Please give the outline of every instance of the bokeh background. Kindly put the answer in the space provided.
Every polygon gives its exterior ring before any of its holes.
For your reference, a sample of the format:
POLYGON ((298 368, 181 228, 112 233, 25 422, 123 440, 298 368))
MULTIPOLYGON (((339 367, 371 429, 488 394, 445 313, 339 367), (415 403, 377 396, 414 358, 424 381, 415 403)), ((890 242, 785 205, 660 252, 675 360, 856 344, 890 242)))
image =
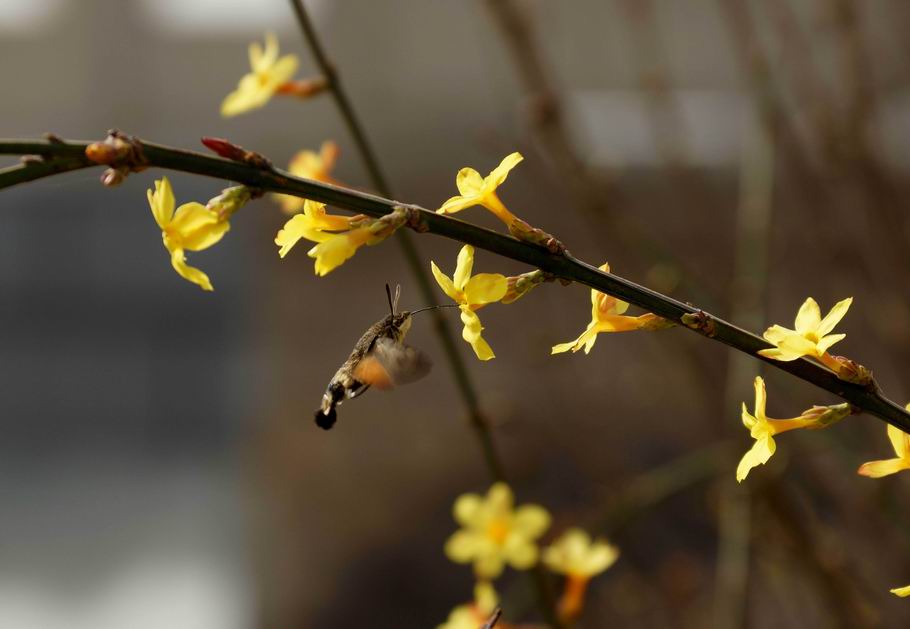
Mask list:
MULTIPOLYGON (((88 170, 2 191, 0 202, 0 626, 23 628, 428 627, 471 596, 471 570, 447 562, 442 543, 454 529, 450 503, 464 491, 485 491, 491 481, 428 317, 416 320, 409 340, 437 358, 434 373, 417 385, 348 402, 330 434, 310 422, 325 385, 363 330, 386 311, 383 283, 402 283, 404 307, 423 306, 411 273, 393 242, 364 251, 326 278, 316 278, 302 249, 280 262, 272 239, 286 217, 266 198, 242 210, 222 244, 189 260, 209 274, 217 290, 208 295, 174 275, 144 197, 159 171, 149 170, 109 191, 88 170)), ((486 173, 513 149, 526 155, 500 193, 513 212, 563 238, 575 255, 759 331, 772 322, 789 324, 802 300, 812 294, 825 310, 840 298, 855 296, 838 351, 874 368, 886 394, 906 402, 910 322, 907 211, 910 4, 903 0, 765 0, 415 1, 316 0, 307 2, 399 199, 434 208, 455 192, 454 175, 465 164, 486 173)), ((901 627, 910 622, 910 604, 887 591, 910 582, 910 477, 867 480, 854 474, 860 462, 891 456, 882 422, 860 415, 824 432, 784 435, 774 460, 737 487, 733 468, 751 441, 739 421, 739 402, 750 401, 757 363, 681 330, 601 337, 591 354, 549 356, 549 346, 576 337, 589 320, 588 290, 554 284, 539 288, 514 306, 486 308, 482 317, 497 359, 481 364, 460 344, 519 501, 543 503, 555 515, 553 534, 573 523, 610 537, 623 551, 619 563, 593 582, 581 627, 901 627)), ((301 60, 301 77, 314 71, 287 2, 275 0, 1 0, 0 7, 0 137, 101 138, 111 126, 158 142, 196 149, 201 135, 223 136, 285 164, 295 152, 334 138, 343 150, 335 176, 355 187, 368 188, 368 178, 330 99, 274 100, 267 108, 228 121, 218 118, 219 103, 247 68, 246 45, 271 29, 301 60)), ((837 400, 783 374, 767 373, 771 416, 790 417, 812 404, 837 400)), ((510 572, 500 584, 509 618, 536 619, 525 578, 510 572)), ((207 200, 225 184, 169 172, 179 200, 207 200)), ((452 271, 458 244, 429 235, 417 239, 423 256, 452 271)), ((508 274, 529 270, 479 251, 474 269, 508 274)), ((478 207, 460 216, 496 228, 492 218, 478 207)))

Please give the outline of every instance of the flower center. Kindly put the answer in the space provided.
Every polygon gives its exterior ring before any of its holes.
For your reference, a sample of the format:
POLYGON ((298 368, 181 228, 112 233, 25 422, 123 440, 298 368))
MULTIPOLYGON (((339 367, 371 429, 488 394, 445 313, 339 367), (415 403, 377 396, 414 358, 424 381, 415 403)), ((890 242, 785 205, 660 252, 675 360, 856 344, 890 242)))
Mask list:
POLYGON ((509 526, 507 521, 503 519, 494 519, 489 525, 487 529, 487 536, 493 540, 496 544, 500 545, 504 544, 509 532, 509 526))
POLYGON ((805 338, 813 343, 818 343, 820 339, 817 333, 813 331, 808 332, 804 333, 805 338))

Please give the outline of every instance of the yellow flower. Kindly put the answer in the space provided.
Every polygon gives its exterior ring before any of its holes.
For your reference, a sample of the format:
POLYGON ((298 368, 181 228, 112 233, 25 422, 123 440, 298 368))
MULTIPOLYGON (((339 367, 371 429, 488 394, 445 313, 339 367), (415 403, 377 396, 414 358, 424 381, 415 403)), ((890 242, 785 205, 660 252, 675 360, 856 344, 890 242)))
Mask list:
POLYGON ((495 609, 498 603, 498 597, 492 585, 485 581, 480 581, 474 586, 474 601, 469 604, 459 606, 451 611, 446 623, 438 625, 437 629, 477 629, 488 619, 495 609))
POLYGON ((516 218, 504 205, 496 194, 496 188, 505 181, 510 170, 523 160, 523 156, 519 152, 514 152, 503 159, 501 163, 485 179, 473 168, 463 168, 457 173, 456 182, 460 195, 448 199, 436 212, 443 214, 453 214, 469 207, 480 205, 488 209, 507 225, 511 225, 516 218))
POLYGON ((764 380, 760 376, 754 379, 755 397, 755 415, 749 414, 745 403, 742 404, 742 422, 756 441, 752 448, 742 457, 736 472, 737 481, 742 483, 751 469, 768 461, 776 450, 775 435, 791 430, 803 428, 818 429, 826 427, 842 419, 851 413, 850 405, 846 403, 829 406, 815 406, 803 412, 799 417, 788 419, 771 419, 766 416, 766 402, 767 398, 764 380))
POLYGON ((230 117, 264 106, 282 85, 288 82, 297 71, 298 61, 296 55, 290 54, 279 58, 279 50, 277 38, 272 32, 265 35, 265 50, 256 42, 249 45, 249 58, 252 71, 241 78, 237 88, 224 99, 221 106, 221 116, 230 117))
MULTIPOLYGON (((308 150, 299 151, 292 159, 288 169, 290 173, 296 176, 321 182, 334 184, 338 183, 330 174, 337 160, 339 149, 337 144, 330 139, 322 143, 319 153, 308 150)), ((296 196, 282 194, 274 194, 274 199, 280 203, 282 210, 288 213, 299 212, 304 201, 296 196)))
POLYGON ((304 204, 304 213, 293 216, 276 235, 275 242, 279 247, 279 256, 284 258, 302 237, 317 243, 308 253, 309 257, 316 259, 315 270, 317 275, 323 276, 353 256, 358 248, 366 244, 374 244, 374 235, 368 226, 358 226, 357 217, 351 217, 327 214, 323 203, 306 200, 304 204))
POLYGON ((900 597, 906 597, 910 596, 910 586, 904 586, 906 587, 891 589, 890 592, 900 597))
POLYGON ((447 540, 445 550, 447 557, 457 563, 473 563, 475 573, 479 578, 490 579, 500 575, 506 563, 519 570, 529 569, 537 563, 538 549, 534 541, 543 534, 550 525, 550 515, 545 509, 537 505, 525 505, 513 510, 513 493, 506 483, 499 482, 492 486, 485 497, 475 494, 463 494, 456 501, 453 509, 455 520, 463 527, 447 540))
MULTIPOLYGON (((574 341, 553 346, 550 354, 562 353, 570 350, 576 352, 583 348, 587 355, 593 347, 598 334, 604 332, 622 332, 642 329, 653 326, 659 327, 660 318, 650 313, 635 317, 623 315, 629 304, 614 297, 593 289, 591 290, 592 312, 591 321, 584 332, 574 341)), ((609 272, 610 268, 608 263, 604 263, 599 269, 609 272)))
POLYGON ((792 361, 804 356, 814 357, 827 363, 827 350, 834 344, 845 338, 845 334, 829 334, 840 320, 844 317, 852 303, 852 297, 838 302, 825 317, 821 318, 819 306, 811 296, 802 305, 795 319, 795 330, 791 330, 775 324, 768 328, 763 335, 766 340, 777 347, 758 351, 758 355, 781 361, 792 361))
POLYGON ((203 271, 186 265, 185 250, 198 251, 206 249, 217 243, 230 228, 228 220, 199 203, 193 202, 184 204, 175 210, 175 199, 169 180, 164 177, 155 181, 155 191, 147 190, 147 197, 155 220, 161 230, 164 245, 170 253, 172 266, 180 276, 208 291, 213 290, 210 280, 203 271))
MULTIPOLYGON (((896 458, 875 461, 864 463, 858 470, 858 474, 869 477, 877 478, 893 474, 903 470, 910 470, 910 435, 891 425, 887 425, 887 435, 896 454, 896 458)), ((910 411, 910 403, 905 407, 910 411)))
POLYGON ((362 215, 350 217, 326 214, 325 205, 311 200, 306 200, 303 214, 294 215, 276 235, 275 242, 279 247, 279 256, 284 258, 302 237, 318 243, 308 251, 308 256, 315 259, 315 273, 322 277, 352 257, 361 246, 378 244, 403 225, 407 218, 407 214, 403 209, 397 210, 378 219, 371 219, 362 215))
POLYGON ((460 306, 461 318, 464 325, 462 336, 472 347, 477 357, 484 361, 494 358, 494 354, 488 343, 481 336, 483 327, 475 311, 486 304, 498 301, 504 297, 508 288, 508 280, 504 275, 484 273, 471 276, 473 266, 474 250, 472 246, 466 244, 460 251, 454 276, 454 280, 442 273, 435 263, 431 261, 431 269, 437 282, 444 292, 460 306))
POLYGON ((543 561, 552 571, 574 577, 588 579, 606 570, 616 561, 619 555, 619 551, 616 547, 601 539, 592 542, 591 538, 588 533, 578 528, 571 528, 543 552, 543 561))
POLYGON ((553 571, 567 576, 564 592, 559 602, 560 617, 566 622, 570 622, 579 616, 584 604, 584 600, 588 582, 590 578, 608 569, 618 558, 619 550, 602 539, 593 542, 586 532, 577 528, 567 530, 554 544, 544 550, 543 561, 553 571))

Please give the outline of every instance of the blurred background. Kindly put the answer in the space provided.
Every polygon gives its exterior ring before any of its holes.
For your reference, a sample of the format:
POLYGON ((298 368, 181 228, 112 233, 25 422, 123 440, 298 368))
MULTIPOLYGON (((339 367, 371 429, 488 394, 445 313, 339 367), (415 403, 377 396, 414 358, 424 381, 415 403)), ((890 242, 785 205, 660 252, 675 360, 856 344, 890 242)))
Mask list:
MULTIPOLYGON (((272 239, 286 218, 268 198, 245 207, 220 245, 189 259, 211 277, 216 292, 206 294, 173 273, 144 196, 159 171, 149 169, 111 191, 98 184, 98 171, 82 171, 1 192, 0 240, 0 626, 22 628, 428 627, 444 621, 450 608, 471 599, 471 570, 446 561, 442 543, 455 528, 450 505, 461 492, 486 490, 491 480, 429 318, 415 320, 409 339, 437 359, 429 379, 388 394, 373 392, 343 406, 335 431, 321 432, 310 419, 328 381, 366 327, 385 314, 384 282, 402 283, 404 308, 423 306, 411 272, 393 243, 365 250, 326 278, 317 278, 301 246, 280 262, 272 239)), ((641 0, 436 2, 317 0, 307 3, 399 199, 435 208, 455 193, 455 172, 468 164, 485 174, 514 149, 526 155, 500 192, 511 211, 560 237, 577 256, 759 332, 772 322, 788 325, 809 294, 826 309, 848 295, 856 302, 839 329, 849 335, 835 350, 871 367, 890 398, 906 403, 910 344, 910 273, 907 255, 910 5, 904 0, 641 0)), ((910 604, 887 591, 910 582, 910 475, 872 481, 854 474, 860 462, 892 456, 882 423, 865 415, 851 418, 828 431, 782 436, 775 458, 737 487, 735 464, 752 442, 739 420, 740 401, 750 402, 758 363, 681 330, 600 337, 591 354, 549 355, 551 345, 577 337, 590 318, 588 289, 545 284, 514 305, 489 307, 481 315, 497 359, 482 364, 459 342, 519 502, 544 504, 555 516, 551 537, 573 523, 608 537, 623 550, 618 564, 593 581, 580 627, 902 627, 910 621, 910 604)), ((218 105, 248 67, 246 45, 271 29, 301 60, 301 78, 315 73, 287 2, 274 0, 1 0, 0 5, 0 136, 100 139, 111 126, 157 142, 196 149, 201 135, 223 136, 285 165, 295 152, 334 138, 343 150, 334 176, 356 188, 370 185, 354 146, 329 98, 273 100, 267 108, 223 121, 218 105)), ((837 400, 784 374, 767 373, 770 416, 785 417, 837 400)), ((537 619, 525 578, 510 571, 499 584, 509 619, 537 619)), ((179 202, 213 197, 225 183, 169 172, 179 202)), ((420 236, 421 254, 451 273, 459 245, 433 236, 420 236)), ((474 270, 512 274, 530 270, 478 251, 474 270)), ((474 207, 459 217, 497 228, 489 213, 474 207)))

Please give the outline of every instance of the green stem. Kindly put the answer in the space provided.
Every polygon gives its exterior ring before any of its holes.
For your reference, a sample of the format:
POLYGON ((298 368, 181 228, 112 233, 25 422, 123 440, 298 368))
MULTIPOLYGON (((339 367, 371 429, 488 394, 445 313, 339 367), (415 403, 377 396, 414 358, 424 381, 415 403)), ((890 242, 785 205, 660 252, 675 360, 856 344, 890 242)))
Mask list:
MULTIPOLYGON (((864 387, 841 380, 827 368, 805 359, 788 362, 775 361, 757 355, 758 350, 773 347, 760 337, 701 310, 612 274, 602 271, 568 254, 553 254, 542 248, 451 217, 370 194, 296 177, 284 171, 231 161, 194 152, 143 142, 143 153, 149 165, 174 170, 234 181, 266 191, 277 192, 310 199, 376 217, 381 217, 399 207, 406 207, 414 213, 410 226, 420 233, 428 232, 467 244, 529 265, 563 279, 575 281, 628 302, 671 321, 681 323, 684 316, 695 317, 706 324, 693 327, 682 326, 696 333, 729 346, 829 392, 906 432, 910 432, 910 412, 885 397, 876 385, 864 387)), ((0 154, 41 155, 55 162, 52 170, 37 164, 23 164, 0 171, 0 189, 60 172, 95 166, 83 155, 88 142, 52 142, 37 140, 0 140, 0 154)))
MULTIPOLYGON (((289 0, 316 65, 327 83, 328 89, 361 157, 374 189, 387 198, 393 195, 373 149, 347 95, 336 69, 328 57, 302 0, 289 0)), ((431 311, 435 332, 441 343, 457 386, 469 414, 471 425, 479 442, 490 473, 494 480, 505 480, 504 469, 486 419, 481 410, 477 393, 446 318, 439 310, 431 311)), ((423 299, 429 306, 438 304, 436 294, 419 252, 409 233, 401 231, 396 238, 408 265, 411 269, 423 299)))

